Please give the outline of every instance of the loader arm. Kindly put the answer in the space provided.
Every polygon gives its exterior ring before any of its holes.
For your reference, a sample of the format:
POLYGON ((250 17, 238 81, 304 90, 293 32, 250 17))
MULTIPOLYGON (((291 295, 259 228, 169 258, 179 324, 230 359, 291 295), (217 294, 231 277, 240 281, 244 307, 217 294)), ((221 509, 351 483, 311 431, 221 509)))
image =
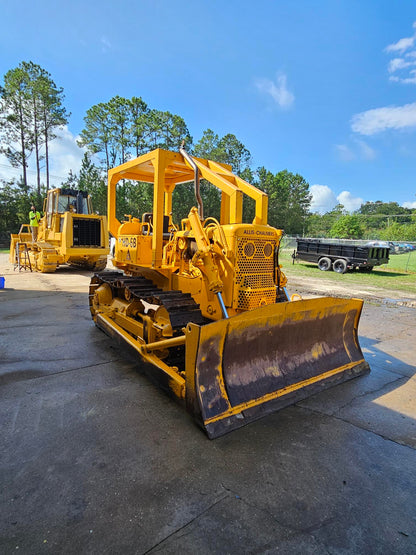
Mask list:
POLYGON ((198 250, 193 256, 192 263, 200 268, 208 280, 208 286, 209 290, 215 293, 221 292, 223 288, 223 284, 219 276, 219 270, 215 258, 215 252, 206 234, 199 218, 197 209, 195 207, 191 209, 188 217, 194 234, 198 250), (201 259, 202 264, 197 263, 201 259))

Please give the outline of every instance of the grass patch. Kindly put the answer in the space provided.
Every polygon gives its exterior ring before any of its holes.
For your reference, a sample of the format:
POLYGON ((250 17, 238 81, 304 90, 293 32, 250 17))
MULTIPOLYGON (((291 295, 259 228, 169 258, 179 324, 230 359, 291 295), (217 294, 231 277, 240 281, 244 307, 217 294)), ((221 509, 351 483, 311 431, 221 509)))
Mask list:
POLYGON ((391 255, 389 261, 388 265, 385 266, 390 270, 396 270, 408 272, 412 273, 416 273, 416 251, 409 251, 411 252, 395 255, 391 255))
POLYGON ((279 263, 282 264, 284 272, 290 281, 291 276, 296 277, 296 276, 307 277, 313 280, 319 279, 321 283, 327 281, 330 288, 331 283, 355 287, 375 287, 387 290, 398 290, 414 294, 416 294, 416 271, 405 270, 406 267, 415 267, 409 265, 408 261, 410 253, 410 261, 416 264, 416 252, 407 253, 400 255, 392 255, 389 264, 376 267, 370 272, 351 271, 344 274, 338 274, 332 271, 324 272, 320 271, 316 264, 303 261, 296 261, 292 264, 293 261, 291 256, 293 249, 280 250, 280 256, 279 263))

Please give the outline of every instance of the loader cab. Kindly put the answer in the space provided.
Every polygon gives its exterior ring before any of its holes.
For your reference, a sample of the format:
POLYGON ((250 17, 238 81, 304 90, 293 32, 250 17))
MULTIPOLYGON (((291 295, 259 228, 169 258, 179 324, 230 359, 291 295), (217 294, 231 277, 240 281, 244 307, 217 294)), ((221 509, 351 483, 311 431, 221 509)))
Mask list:
POLYGON ((87 192, 71 189, 61 189, 57 191, 55 200, 56 212, 61 214, 68 212, 82 214, 92 214, 91 200, 87 192))
MULTIPOLYGON (((63 215, 67 212, 71 213, 84 214, 88 215, 93 213, 92 208, 91 199, 87 192, 66 188, 49 190, 48 193, 44 210, 46 217, 47 228, 52 229, 54 219, 62 221, 61 215, 63 215)), ((59 228, 55 231, 61 231, 59 228)))

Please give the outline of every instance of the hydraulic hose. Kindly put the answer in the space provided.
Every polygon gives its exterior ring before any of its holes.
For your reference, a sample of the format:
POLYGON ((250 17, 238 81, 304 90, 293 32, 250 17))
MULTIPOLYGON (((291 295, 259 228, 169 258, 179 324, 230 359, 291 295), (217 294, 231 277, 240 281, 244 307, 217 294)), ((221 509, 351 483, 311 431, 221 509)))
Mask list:
POLYGON ((203 202, 200 193, 199 171, 197 166, 192 157, 183 149, 184 144, 184 140, 179 150, 181 154, 190 165, 194 171, 194 181, 195 195, 198 206, 199 215, 202 222, 204 218, 203 215, 203 202))
POLYGON ((216 294, 219 301, 223 317, 223 318, 227 319, 229 318, 224 302, 222 298, 221 292, 217 292, 216 294))

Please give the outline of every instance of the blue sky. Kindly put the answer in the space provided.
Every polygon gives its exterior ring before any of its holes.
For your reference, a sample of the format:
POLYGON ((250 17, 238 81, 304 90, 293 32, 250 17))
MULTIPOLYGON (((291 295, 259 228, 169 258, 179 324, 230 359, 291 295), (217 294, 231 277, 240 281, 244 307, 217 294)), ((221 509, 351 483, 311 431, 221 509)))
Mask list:
MULTIPOLYGON (((208 127, 220 135, 233 132, 252 153, 253 169, 263 165, 273 173, 285 169, 302 174, 309 183, 314 196, 313 209, 325 212, 340 201, 350 210, 358 208, 361 202, 381 200, 416 208, 416 5, 414 1, 368 0, 229 1, 205 0, 91 1, 53 2, 48 0, 9 2, 1 0, 2 30, 0 37, 0 77, 23 61, 33 61, 49 71, 56 84, 64 88, 66 109, 72 113, 68 126, 52 146, 52 172, 58 182, 66 177, 69 170, 78 171, 82 153, 74 141, 82 129, 87 108, 116 96, 141 96, 151 108, 170 111, 184 117, 195 143, 208 127)), ((7 161, 0 157, 0 176, 9 177, 17 173, 7 168, 7 161)))

